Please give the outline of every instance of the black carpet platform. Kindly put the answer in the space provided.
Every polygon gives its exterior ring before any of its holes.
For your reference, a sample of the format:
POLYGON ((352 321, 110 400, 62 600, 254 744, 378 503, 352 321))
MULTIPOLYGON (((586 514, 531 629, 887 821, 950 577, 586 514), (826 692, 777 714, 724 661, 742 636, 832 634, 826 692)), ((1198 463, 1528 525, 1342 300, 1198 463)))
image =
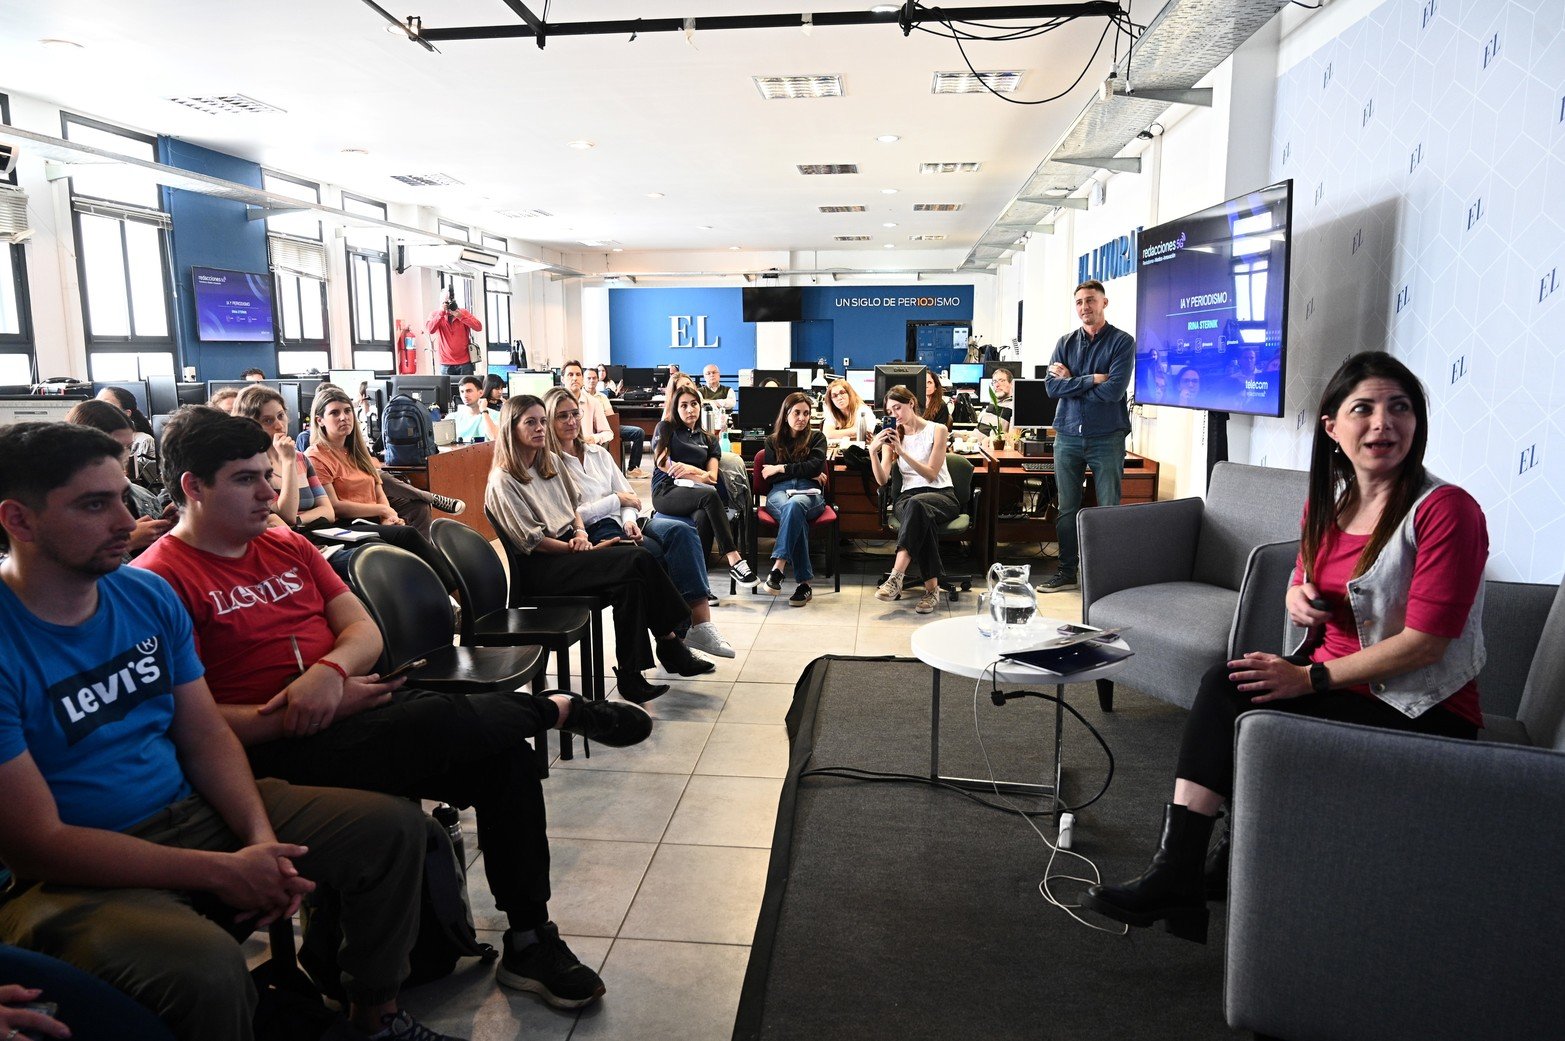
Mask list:
MULTIPOLYGON (((1038 890, 1050 851, 1019 817, 977 805, 960 794, 925 786, 799 775, 825 766, 928 775, 930 670, 913 660, 825 657, 814 662, 800 680, 788 718, 792 760, 780 803, 768 882, 735 1028, 735 1041, 824 1041, 848 1039, 1085 1041, 1089 1039, 1215 1039, 1247 1036, 1227 1029, 1221 1015, 1223 905, 1214 903, 1211 941, 1204 948, 1151 929, 1120 936, 1091 931, 1044 901, 1038 890)), ((1184 712, 1128 690, 1117 691, 1115 713, 1101 714, 1091 685, 1067 687, 1067 699, 1102 731, 1116 759, 1116 771, 1108 794, 1079 814, 1074 848, 1096 861, 1106 880, 1121 880, 1143 870, 1157 837, 1184 712)), ((1033 698, 994 707, 986 689, 977 709, 982 734, 997 777, 1039 781, 1053 736, 1053 706, 1033 698)), ((942 773, 988 777, 973 731, 973 682, 947 675, 942 688, 942 773)), ((1081 802, 1099 789, 1108 763, 1083 726, 1066 716, 1066 802, 1081 802)), ((1082 886, 1059 881, 1054 891, 1074 901, 1082 886)), ((1081 874, 1079 862, 1061 856, 1054 870, 1081 874)), ((1052 840, 1055 825, 1045 816, 1038 825, 1052 840)))

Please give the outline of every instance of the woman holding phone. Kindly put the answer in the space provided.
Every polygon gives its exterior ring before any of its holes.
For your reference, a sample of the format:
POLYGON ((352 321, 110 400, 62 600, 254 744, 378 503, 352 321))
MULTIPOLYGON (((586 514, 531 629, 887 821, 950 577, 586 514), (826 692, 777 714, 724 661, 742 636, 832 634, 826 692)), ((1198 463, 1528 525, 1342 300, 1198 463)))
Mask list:
POLYGON ((579 498, 574 482, 559 458, 547 449, 548 421, 544 402, 532 394, 509 397, 501 411, 501 430, 486 488, 485 506, 514 551, 527 558, 527 567, 513 568, 510 578, 513 588, 540 595, 604 594, 612 598, 616 641, 618 689, 623 699, 640 704, 666 693, 668 685, 648 683, 641 672, 654 663, 648 632, 656 637, 656 658, 666 671, 687 677, 712 672, 716 665, 695 655, 676 634, 691 618, 683 597, 651 554, 638 546, 613 538, 593 544, 577 505, 579 498))
POLYGON ((900 385, 889 389, 886 402, 887 424, 870 442, 871 465, 879 486, 889 483, 893 469, 901 475, 901 490, 891 509, 899 521, 897 548, 892 571, 876 592, 876 599, 887 603, 900 598, 908 566, 916 561, 924 581, 924 592, 914 608, 918 614, 931 614, 939 604, 939 580, 944 572, 938 543, 940 530, 961 513, 945 461, 948 438, 946 426, 926 420, 918 411, 915 395, 900 385))
POLYGON ((644 523, 639 515, 642 503, 607 449, 588 441, 582 435, 579 403, 566 387, 554 387, 543 396, 549 425, 546 447, 558 457, 575 484, 578 510, 594 545, 613 540, 639 544, 658 559, 689 607, 692 623, 683 637, 687 646, 721 657, 734 658, 736 653, 711 620, 710 588, 703 554, 694 527, 668 517, 654 517, 644 523))
POLYGON ((767 499, 767 509, 778 526, 771 570, 762 588, 768 595, 780 594, 786 568, 792 564, 797 585, 788 602, 791 607, 804 607, 812 598, 811 580, 813 576, 808 537, 811 524, 825 509, 824 487, 825 483, 826 439, 823 433, 810 429, 812 407, 809 396, 799 391, 785 397, 772 432, 764 442, 765 460, 760 472, 767 499))

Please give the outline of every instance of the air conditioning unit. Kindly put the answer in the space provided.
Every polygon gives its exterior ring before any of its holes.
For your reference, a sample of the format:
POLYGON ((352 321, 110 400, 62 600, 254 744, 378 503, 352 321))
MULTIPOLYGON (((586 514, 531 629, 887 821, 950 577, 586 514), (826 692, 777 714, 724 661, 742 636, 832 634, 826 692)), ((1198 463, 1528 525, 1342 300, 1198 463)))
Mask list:
POLYGON ((31 236, 33 232, 28 223, 27 210, 28 196, 21 189, 8 186, 0 185, 0 241, 15 243, 23 241, 31 236))
POLYGON ((451 273, 470 274, 479 270, 486 271, 496 269, 500 260, 498 255, 473 246, 442 243, 408 245, 403 248, 403 262, 399 270, 414 267, 430 268, 451 273))
POLYGON ((14 145, 0 143, 0 177, 9 177, 15 168, 19 151, 14 145))

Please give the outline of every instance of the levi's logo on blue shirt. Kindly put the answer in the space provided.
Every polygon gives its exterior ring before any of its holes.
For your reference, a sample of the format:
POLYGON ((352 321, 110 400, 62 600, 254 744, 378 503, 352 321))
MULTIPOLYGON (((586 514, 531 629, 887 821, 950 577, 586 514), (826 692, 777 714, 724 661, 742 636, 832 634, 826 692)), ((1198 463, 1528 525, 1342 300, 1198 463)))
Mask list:
POLYGON ((97 666, 56 682, 47 689, 48 698, 69 746, 75 745, 103 726, 124 719, 135 707, 169 692, 166 652, 158 637, 149 637, 97 666))

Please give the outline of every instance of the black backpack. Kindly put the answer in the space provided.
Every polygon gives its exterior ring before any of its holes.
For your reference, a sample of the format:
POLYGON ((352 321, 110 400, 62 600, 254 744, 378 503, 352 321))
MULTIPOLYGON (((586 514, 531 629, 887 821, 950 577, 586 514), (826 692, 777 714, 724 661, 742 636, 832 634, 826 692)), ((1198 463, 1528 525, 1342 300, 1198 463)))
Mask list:
POLYGON ((396 394, 388 403, 381 418, 381 436, 383 441, 385 461, 389 466, 423 466, 430 455, 437 454, 438 448, 434 439, 433 425, 426 407, 408 394, 396 394))

